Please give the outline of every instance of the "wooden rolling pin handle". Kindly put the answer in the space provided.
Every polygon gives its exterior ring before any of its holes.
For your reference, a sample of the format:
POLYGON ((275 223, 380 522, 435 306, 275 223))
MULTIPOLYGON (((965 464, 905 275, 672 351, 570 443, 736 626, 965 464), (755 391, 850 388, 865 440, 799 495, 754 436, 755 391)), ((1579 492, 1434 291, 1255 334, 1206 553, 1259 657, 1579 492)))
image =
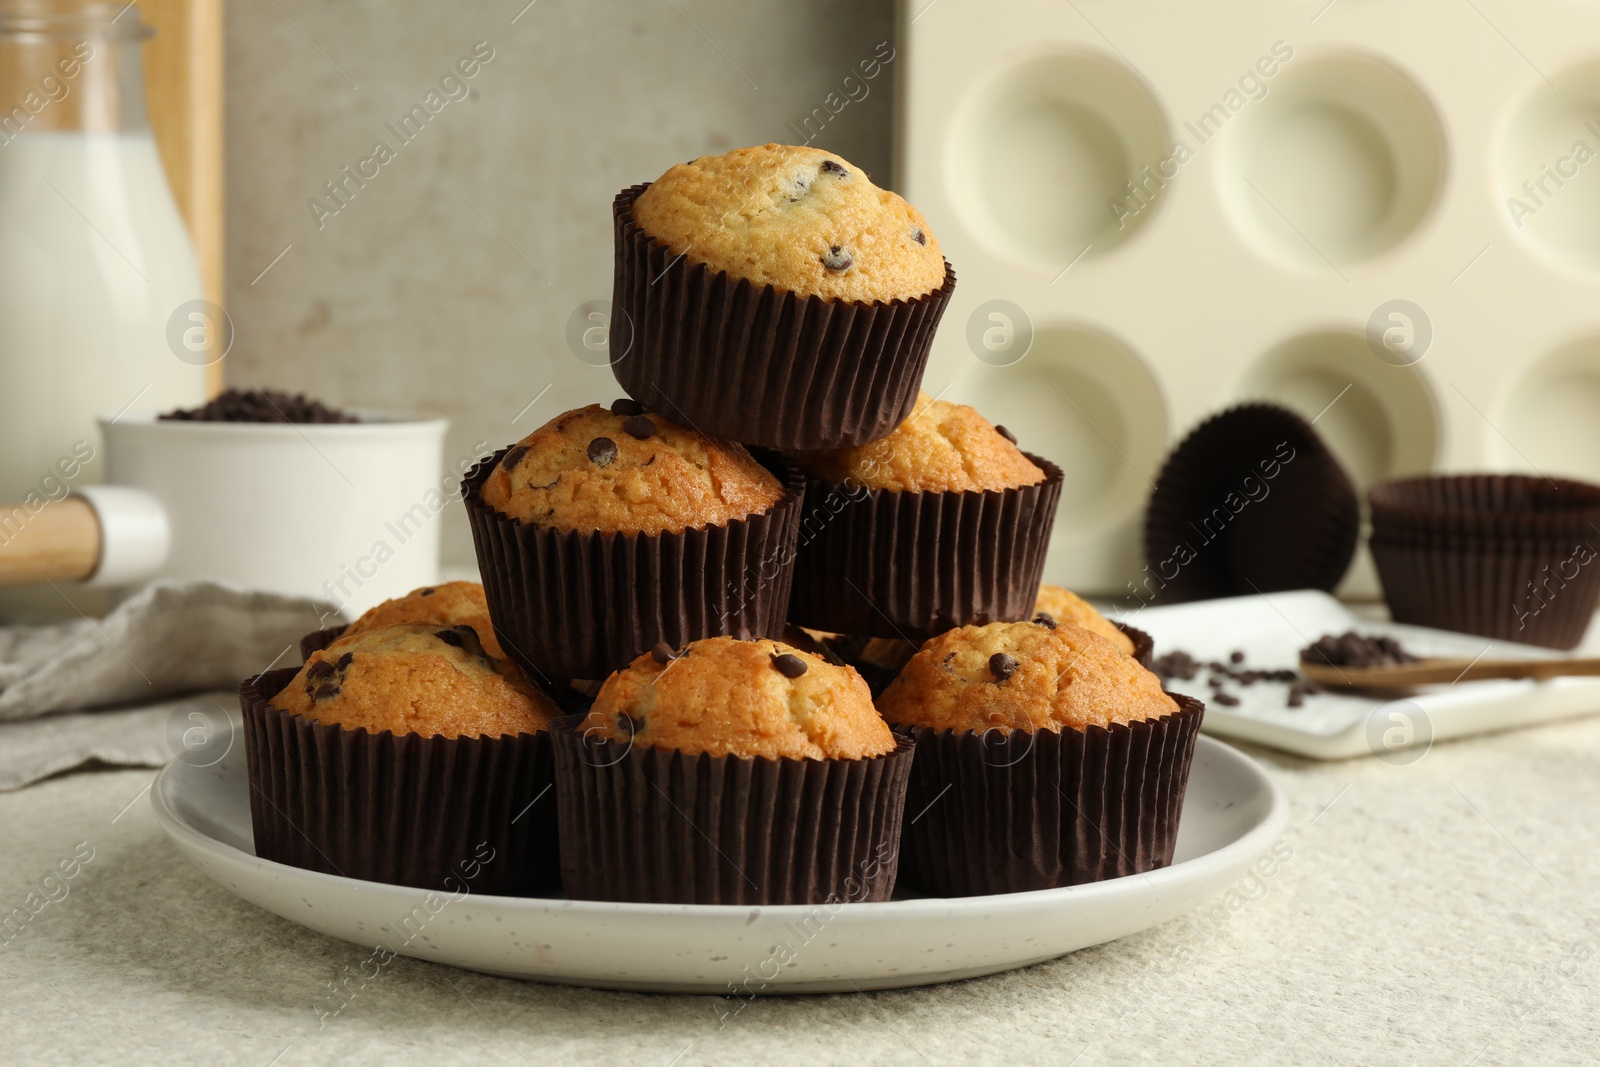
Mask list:
POLYGON ((54 580, 80 581, 89 578, 96 570, 101 552, 101 526, 94 507, 84 498, 73 496, 47 504, 34 512, 26 504, 0 505, 0 586, 14 586, 54 580))

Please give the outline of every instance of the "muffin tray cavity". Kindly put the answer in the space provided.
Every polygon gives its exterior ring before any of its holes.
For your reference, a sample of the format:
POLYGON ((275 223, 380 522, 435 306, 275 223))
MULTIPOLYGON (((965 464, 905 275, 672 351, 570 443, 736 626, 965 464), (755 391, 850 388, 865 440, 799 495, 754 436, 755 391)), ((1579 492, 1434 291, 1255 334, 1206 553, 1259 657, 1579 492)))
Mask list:
POLYGON ((1267 852, 1286 824, 1287 801, 1258 765, 1219 741, 1198 737, 1172 866, 1146 873, 1071 887, 994 896, 864 902, 848 899, 825 905, 757 906, 646 904, 490 895, 480 891, 485 875, 506 858, 480 856, 469 842, 449 883, 434 892, 323 874, 258 858, 254 852, 241 720, 234 715, 234 746, 210 767, 175 760, 158 775, 151 793, 158 822, 185 857, 228 892, 313 930, 360 945, 498 975, 555 983, 647 991, 715 994, 707 1013, 734 1015, 756 995, 907 987, 946 982, 1025 966, 1152 927, 1204 903, 1238 879, 1267 852))
MULTIPOLYGON (((1124 596, 1143 577, 1138 522, 1163 453, 1212 413, 1255 399, 1284 404, 1315 423, 1362 493, 1380 480, 1439 470, 1533 471, 1600 481, 1600 27, 1584 4, 1547 0, 1473 13, 1441 0, 1404 4, 1253 1, 1190 5, 1147 0, 1091 5, 1042 0, 900 0, 895 187, 925 214, 962 278, 932 349, 924 389, 976 407, 1068 471, 1044 579, 1087 593, 1124 596)), ((1364 544, 1339 592, 1377 596, 1376 576, 1364 544)))

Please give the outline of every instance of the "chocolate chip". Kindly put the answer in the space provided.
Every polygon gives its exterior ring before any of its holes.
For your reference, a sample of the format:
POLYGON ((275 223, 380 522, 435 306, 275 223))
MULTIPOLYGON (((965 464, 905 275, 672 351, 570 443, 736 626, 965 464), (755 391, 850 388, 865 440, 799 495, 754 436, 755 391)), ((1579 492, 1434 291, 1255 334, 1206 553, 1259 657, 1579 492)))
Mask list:
POLYGON ((436 631, 435 635, 439 640, 454 647, 460 648, 464 647, 464 639, 461 634, 452 629, 436 631))
POLYGON ((1215 695, 1214 699, 1217 704, 1230 707, 1238 706, 1241 702, 1239 697, 1220 692, 1215 695))
POLYGON ((840 272, 847 270, 853 265, 853 258, 849 251, 838 245, 832 245, 828 252, 819 257, 822 263, 829 270, 840 272))
POLYGON ((1292 689, 1289 693, 1286 702, 1286 706, 1290 708, 1299 708, 1304 706, 1304 696, 1300 691, 1292 689))
POLYGON ((341 656, 337 662, 338 669, 343 670, 348 668, 353 661, 353 653, 347 652, 341 656))
POLYGON ((798 656, 787 653, 772 655, 772 666, 787 678, 793 679, 805 674, 808 668, 804 660, 798 656))
POLYGON ((636 735, 638 731, 642 726, 642 720, 635 718, 627 712, 619 712, 616 717, 616 721, 618 730, 627 734, 630 738, 636 735))
POLYGON ((311 665, 307 668, 306 675, 308 679, 319 679, 329 677, 334 673, 334 669, 333 665, 325 661, 320 661, 311 665))
POLYGON ((912 233, 913 239, 920 245, 926 245, 926 237, 923 231, 919 228, 914 227, 912 233))
POLYGON ((1049 613, 1038 613, 1032 621, 1036 624, 1044 626, 1049 629, 1053 630, 1057 628, 1056 620, 1049 613))
POLYGON ((675 650, 664 641, 655 643, 651 650, 651 657, 658 665, 664 665, 676 658, 675 650))
POLYGON ((994 428, 997 433, 1015 446, 1018 442, 1017 437, 1003 425, 996 425, 994 428))
POLYGON ((1015 658, 1005 653, 995 653, 989 658, 988 665, 990 671, 998 682, 1004 682, 1012 675, 1017 668, 1018 664, 1015 658))
POLYGON ((830 160, 824 160, 821 164, 821 172, 838 173, 841 177, 848 178, 849 174, 848 170, 838 162, 830 160))
POLYGON ((612 415, 629 417, 642 415, 645 409, 642 405, 633 399, 624 397, 614 401, 609 409, 612 415))
POLYGON ((651 419, 642 415, 636 415, 627 419, 623 425, 623 430, 636 439, 643 440, 649 438, 655 431, 655 425, 651 419))
POLYGON ((528 446, 519 444, 510 449, 503 458, 500 465, 503 470, 509 472, 515 469, 529 451, 528 446))
POLYGON ((340 691, 340 687, 330 682, 319 685, 312 694, 312 699, 315 701, 329 699, 338 695, 340 691))
POLYGON ((1229 659, 1231 663, 1236 664, 1244 662, 1245 658, 1245 654, 1241 651, 1236 650, 1230 653, 1229 659))
POLYGON ((616 459, 618 452, 617 446, 612 439, 605 437, 597 437, 588 444, 587 453, 588 459, 599 466, 606 466, 616 459))
POLYGON ((426 588, 421 591, 419 595, 424 597, 434 595, 436 591, 434 588, 426 588))

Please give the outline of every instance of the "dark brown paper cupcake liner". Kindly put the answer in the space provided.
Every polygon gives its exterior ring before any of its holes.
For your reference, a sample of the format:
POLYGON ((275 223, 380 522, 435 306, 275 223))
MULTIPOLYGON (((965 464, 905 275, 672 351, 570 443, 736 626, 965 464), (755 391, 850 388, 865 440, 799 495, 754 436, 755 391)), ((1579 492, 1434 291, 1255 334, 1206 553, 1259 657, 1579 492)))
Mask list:
POLYGON ((1351 480, 1309 423, 1287 409, 1271 404, 1246 404, 1221 412, 1192 431, 1168 457, 1151 496, 1144 528, 1144 557, 1163 601, 1182 601, 1302 588, 1335 589, 1354 555, 1360 530, 1360 502, 1351 480))
POLYGON ((1153 650, 1154 646, 1152 636, 1146 632, 1131 626, 1118 622, 1112 622, 1116 627, 1133 642, 1134 646, 1131 657, 1142 666, 1149 670, 1153 659, 1153 650))
POLYGON ((1042 483, 990 492, 904 492, 858 489, 816 480, 807 485, 790 609, 790 619, 803 626, 838 633, 922 640, 958 626, 1031 618, 1062 487, 1062 471, 1047 460, 1025 453, 1047 475, 1042 483))
POLYGON ((308 660, 311 655, 328 647, 344 633, 347 627, 342 626, 320 630, 303 636, 300 640, 299 647, 303 661, 308 660))
POLYGON ((955 287, 955 272, 947 262, 944 284, 926 296, 887 303, 825 300, 739 280, 689 262, 643 232, 632 219, 632 205, 649 184, 626 188, 613 200, 616 244, 611 365, 618 382, 637 402, 703 432, 751 444, 792 451, 850 447, 889 435, 912 411, 937 325, 955 287))
POLYGON ((240 686, 256 856, 327 874, 447 892, 535 895, 560 886, 552 744, 548 733, 462 738, 376 733, 319 723, 273 708, 269 702, 295 676, 298 668, 286 668, 251 678, 240 686))
POLYGON ((895 884, 906 787, 915 748, 910 741, 897 737, 895 750, 883 756, 856 760, 753 759, 694 755, 590 738, 577 731, 584 717, 572 715, 553 724, 565 891, 575 899, 731 905, 815 904, 888 900, 895 884))
POLYGON ((1572 649, 1581 642, 1600 600, 1600 567, 1595 538, 1558 547, 1503 548, 1493 551, 1467 551, 1397 545, 1376 537, 1369 544, 1392 618, 1401 622, 1558 649, 1572 649))
POLYGON ((1201 701, 1174 694, 1180 710, 1159 719, 1087 730, 957 732, 897 727, 896 732, 917 742, 907 798, 901 876, 905 884, 935 896, 968 896, 1046 889, 1131 875, 1171 864, 1190 765, 1203 714, 1201 701))
POLYGON ((761 457, 785 484, 784 496, 767 511, 728 523, 654 535, 564 531, 513 520, 481 501, 479 488, 507 449, 473 467, 462 486, 491 619, 503 649, 535 680, 603 679, 661 641, 675 648, 701 638, 730 635, 742 638, 782 636, 789 599, 804 480, 796 467, 773 457, 761 457))

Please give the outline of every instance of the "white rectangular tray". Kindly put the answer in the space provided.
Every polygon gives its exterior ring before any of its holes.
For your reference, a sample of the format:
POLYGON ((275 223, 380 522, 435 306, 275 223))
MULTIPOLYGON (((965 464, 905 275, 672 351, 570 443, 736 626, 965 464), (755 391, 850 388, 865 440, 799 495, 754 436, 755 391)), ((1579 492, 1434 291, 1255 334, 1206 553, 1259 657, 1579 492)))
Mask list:
MULTIPOLYGON (((1286 684, 1229 685, 1226 690, 1242 699, 1237 707, 1224 707, 1211 699, 1204 669, 1192 682, 1174 680, 1170 687, 1207 701, 1203 730, 1216 735, 1259 743, 1319 760, 1375 755, 1393 762, 1412 762, 1434 741, 1531 725, 1600 711, 1600 678, 1563 678, 1542 682, 1497 680, 1424 687, 1386 699, 1329 692, 1308 696, 1302 708, 1286 707, 1286 684)), ((1156 656, 1182 649, 1201 661, 1225 661, 1235 649, 1246 653, 1245 668, 1270 670, 1296 667, 1300 650, 1323 635, 1348 632, 1392 635, 1409 651, 1423 657, 1556 658, 1561 654, 1535 647, 1361 617, 1328 594, 1307 590, 1153 607, 1118 618, 1153 635, 1156 656)))

